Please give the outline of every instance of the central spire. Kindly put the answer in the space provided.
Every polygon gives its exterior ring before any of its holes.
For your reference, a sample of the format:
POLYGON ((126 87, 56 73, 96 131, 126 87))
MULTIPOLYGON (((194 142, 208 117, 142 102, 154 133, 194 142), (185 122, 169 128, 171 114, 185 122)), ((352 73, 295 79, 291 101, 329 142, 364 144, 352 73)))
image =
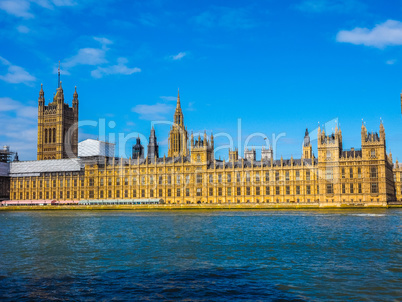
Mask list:
POLYGON ((178 90, 177 101, 177 105, 175 111, 173 121, 173 126, 171 129, 169 136, 169 144, 168 155, 169 157, 184 156, 188 156, 187 141, 188 137, 187 136, 187 131, 184 125, 184 120, 183 113, 181 108, 179 88, 178 90))

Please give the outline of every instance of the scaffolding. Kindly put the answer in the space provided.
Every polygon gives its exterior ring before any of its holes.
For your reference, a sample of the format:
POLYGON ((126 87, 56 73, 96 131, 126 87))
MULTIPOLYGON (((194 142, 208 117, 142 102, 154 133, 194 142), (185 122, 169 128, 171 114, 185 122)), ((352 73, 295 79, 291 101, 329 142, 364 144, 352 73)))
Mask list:
POLYGON ((7 163, 14 161, 18 161, 18 153, 10 151, 10 150, 9 146, 4 146, 3 149, 0 149, 0 162, 7 163))

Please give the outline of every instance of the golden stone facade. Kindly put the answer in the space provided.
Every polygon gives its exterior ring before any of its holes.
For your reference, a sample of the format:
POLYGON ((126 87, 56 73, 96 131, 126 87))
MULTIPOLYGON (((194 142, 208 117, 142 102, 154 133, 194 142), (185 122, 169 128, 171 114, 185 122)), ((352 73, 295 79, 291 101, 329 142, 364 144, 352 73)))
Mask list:
POLYGON ((64 94, 61 82, 59 82, 59 86, 52 102, 45 106, 45 100, 43 88, 42 84, 38 101, 38 133, 37 156, 37 160, 56 159, 62 159, 77 156, 78 150, 78 123, 78 95, 76 89, 73 95, 72 108, 64 102, 64 94))
MULTIPOLYGON (((45 172, 35 176, 16 176, 11 178, 11 199, 18 200, 33 199, 76 200, 107 199, 158 199, 167 204, 189 204, 210 203, 215 204, 238 203, 323 203, 343 205, 383 205, 390 201, 401 200, 401 188, 402 167, 398 165, 393 171, 392 156, 387 154, 384 126, 381 121, 379 133, 367 133, 365 125, 361 126, 361 149, 342 150, 342 131, 336 127, 334 134, 328 134, 318 128, 318 157, 313 155, 309 134, 306 129, 301 159, 285 159, 275 160, 270 156, 258 161, 254 158, 240 159, 237 150, 229 150, 229 161, 214 159, 214 138, 205 133, 195 138, 192 133, 187 145, 187 131, 184 124, 179 95, 174 116, 174 124, 170 131, 168 157, 149 159, 115 159, 107 158, 101 163, 84 165, 79 171, 61 172, 45 172)), ((61 158, 63 153, 61 149, 57 149, 59 153, 54 157, 61 158)), ((43 141, 43 130, 47 128, 40 124, 42 133, 40 137, 43 141)), ((46 158, 44 154, 38 152, 38 159, 46 158)), ((44 143, 38 139, 38 146, 44 143)), ((63 120, 65 114, 58 117, 63 120)), ((62 132, 57 134, 62 138, 62 132)))

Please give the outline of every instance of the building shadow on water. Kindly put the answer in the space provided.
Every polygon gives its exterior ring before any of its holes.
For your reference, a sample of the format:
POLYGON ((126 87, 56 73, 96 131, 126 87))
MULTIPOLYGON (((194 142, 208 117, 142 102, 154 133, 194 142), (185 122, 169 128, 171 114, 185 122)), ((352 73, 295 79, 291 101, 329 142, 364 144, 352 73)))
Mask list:
POLYGON ((161 271, 153 272, 145 270, 113 270, 98 274, 44 277, 0 276, 0 301, 7 301, 111 301, 152 301, 156 300, 171 301, 226 301, 230 300, 257 301, 305 301, 303 299, 281 289, 277 286, 268 282, 262 278, 251 268, 215 268, 210 269, 189 269, 177 271, 161 271))

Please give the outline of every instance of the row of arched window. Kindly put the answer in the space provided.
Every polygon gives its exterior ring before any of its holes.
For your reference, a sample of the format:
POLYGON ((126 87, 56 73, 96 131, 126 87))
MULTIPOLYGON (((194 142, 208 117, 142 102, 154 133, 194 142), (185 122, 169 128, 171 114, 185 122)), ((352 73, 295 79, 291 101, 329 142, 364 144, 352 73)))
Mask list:
POLYGON ((49 129, 45 129, 45 137, 44 139, 45 143, 56 143, 56 128, 47 128, 49 129))

